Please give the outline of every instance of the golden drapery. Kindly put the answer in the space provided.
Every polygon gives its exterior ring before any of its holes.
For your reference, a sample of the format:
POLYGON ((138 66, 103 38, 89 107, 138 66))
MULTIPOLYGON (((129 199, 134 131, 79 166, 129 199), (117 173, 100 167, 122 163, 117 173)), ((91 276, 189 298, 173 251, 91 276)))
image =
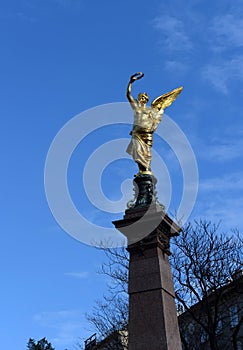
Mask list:
POLYGON ((142 128, 136 127, 134 127, 132 133, 132 138, 127 148, 127 153, 128 153, 132 156, 135 161, 136 162, 142 164, 145 168, 146 169, 150 169, 150 165, 152 157, 151 151, 153 140, 153 132, 147 130, 142 128))

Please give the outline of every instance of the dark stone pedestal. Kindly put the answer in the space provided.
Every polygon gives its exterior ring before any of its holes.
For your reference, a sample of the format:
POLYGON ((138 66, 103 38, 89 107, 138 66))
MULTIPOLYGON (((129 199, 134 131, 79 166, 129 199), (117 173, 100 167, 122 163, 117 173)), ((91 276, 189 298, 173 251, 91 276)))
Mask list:
POLYGON ((128 250, 130 254, 129 279, 129 323, 128 327, 129 335, 129 350, 181 350, 181 344, 178 326, 174 295, 174 290, 170 265, 168 259, 168 255, 170 255, 170 238, 179 234, 180 228, 155 204, 142 208, 133 208, 127 210, 123 219, 113 222, 116 228, 128 237, 128 250))

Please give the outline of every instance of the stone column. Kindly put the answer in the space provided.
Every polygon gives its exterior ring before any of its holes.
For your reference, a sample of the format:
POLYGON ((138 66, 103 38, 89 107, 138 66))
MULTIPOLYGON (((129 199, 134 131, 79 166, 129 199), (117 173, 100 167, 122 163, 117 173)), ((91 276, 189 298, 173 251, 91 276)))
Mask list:
POLYGON ((170 238, 179 234, 180 229, 156 203, 152 203, 151 205, 142 207, 136 206, 126 211, 123 219, 113 222, 116 228, 128 237, 128 250, 130 254, 129 279, 129 322, 128 326, 129 338, 128 350, 182 350, 178 325, 173 284, 170 265, 168 258, 170 254, 170 238))

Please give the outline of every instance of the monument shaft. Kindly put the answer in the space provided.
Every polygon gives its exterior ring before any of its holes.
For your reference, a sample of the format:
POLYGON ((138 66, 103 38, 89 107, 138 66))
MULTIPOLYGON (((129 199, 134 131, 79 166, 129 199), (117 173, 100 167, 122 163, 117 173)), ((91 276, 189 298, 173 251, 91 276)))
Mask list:
MULTIPOLYGON (((164 212, 160 212, 161 219, 157 227, 146 237, 134 243, 128 245, 128 250, 130 254, 129 277, 129 322, 128 326, 129 338, 128 350, 181 350, 181 345, 175 303, 174 289, 170 265, 168 257, 169 254, 170 238, 178 234, 180 229, 164 212)), ((134 220, 138 220, 134 217, 136 209, 127 210, 123 220, 114 222, 115 226, 122 232, 128 222, 131 226, 131 220, 130 216, 133 215, 134 220)))

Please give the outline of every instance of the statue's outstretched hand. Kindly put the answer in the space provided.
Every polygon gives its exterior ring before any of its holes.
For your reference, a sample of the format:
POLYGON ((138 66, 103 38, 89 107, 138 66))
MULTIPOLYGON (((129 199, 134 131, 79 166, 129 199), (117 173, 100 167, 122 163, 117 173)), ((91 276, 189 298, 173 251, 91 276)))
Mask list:
POLYGON ((130 82, 132 83, 137 80, 141 79, 144 75, 144 73, 140 72, 133 74, 130 78, 130 82))

